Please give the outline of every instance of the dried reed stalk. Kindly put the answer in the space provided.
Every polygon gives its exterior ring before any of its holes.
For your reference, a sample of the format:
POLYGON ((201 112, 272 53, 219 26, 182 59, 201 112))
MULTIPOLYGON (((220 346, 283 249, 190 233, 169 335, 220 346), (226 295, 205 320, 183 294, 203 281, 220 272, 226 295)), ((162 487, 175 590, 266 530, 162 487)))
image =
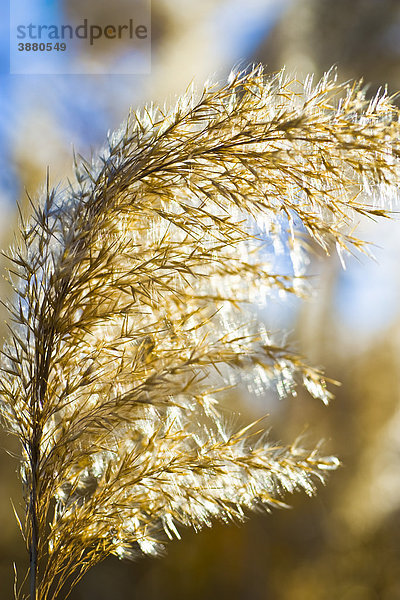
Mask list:
POLYGON ((200 97, 190 90, 171 111, 151 108, 129 116, 126 124, 109 138, 107 149, 94 162, 76 159, 76 181, 65 189, 47 189, 28 222, 21 226, 21 244, 10 253, 10 276, 16 297, 9 307, 10 337, 2 352, 1 413, 7 428, 21 440, 22 472, 27 514, 21 525, 30 555, 30 600, 49 600, 68 593, 90 567, 110 554, 130 558, 141 552, 156 555, 166 538, 179 537, 179 524, 200 528, 216 519, 242 519, 247 509, 282 504, 281 494, 301 489, 312 495, 316 481, 338 465, 338 460, 298 446, 280 447, 250 435, 248 428, 231 433, 218 408, 219 389, 243 381, 258 393, 274 381, 283 396, 292 392, 298 380, 326 403, 330 397, 321 374, 274 340, 249 314, 253 299, 267 297, 274 289, 301 294, 303 280, 296 266, 303 247, 296 231, 301 227, 327 251, 335 241, 339 250, 364 247, 351 233, 357 215, 385 216, 375 201, 382 194, 389 196, 397 184, 400 129, 397 110, 384 93, 368 103, 359 85, 340 87, 329 73, 318 84, 291 82, 283 73, 266 78, 260 66, 247 73, 234 74, 223 88, 206 86, 200 97), (278 244, 287 230, 294 271, 279 276, 266 260, 265 241, 278 244))

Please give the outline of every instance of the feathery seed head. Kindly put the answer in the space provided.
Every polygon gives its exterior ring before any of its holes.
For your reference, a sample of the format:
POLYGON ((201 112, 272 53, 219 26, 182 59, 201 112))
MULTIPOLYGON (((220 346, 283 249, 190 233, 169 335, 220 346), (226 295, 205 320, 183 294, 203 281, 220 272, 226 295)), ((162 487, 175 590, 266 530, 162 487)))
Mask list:
POLYGON ((358 216, 388 216, 380 200, 397 200, 400 116, 385 92, 368 102, 360 85, 340 86, 331 72, 314 85, 310 77, 303 85, 282 73, 266 78, 260 66, 247 73, 233 73, 224 87, 207 86, 198 97, 192 89, 170 110, 151 108, 132 114, 118 132, 109 135, 107 148, 92 163, 76 157, 76 181, 64 190, 48 190, 21 231, 22 243, 10 256, 16 303, 9 306, 11 335, 2 352, 1 413, 7 427, 20 437, 23 453, 23 478, 27 502, 26 540, 30 549, 35 544, 39 567, 38 600, 56 598, 68 576, 74 585, 89 567, 110 553, 131 558, 140 552, 156 554, 166 538, 179 537, 178 525, 209 526, 214 519, 243 519, 247 509, 282 505, 281 495, 301 489, 312 495, 316 482, 338 466, 337 459, 298 447, 284 448, 250 438, 247 429, 233 434, 225 425, 218 409, 218 389, 242 381, 258 395, 274 382, 280 395, 294 394, 298 381, 325 404, 331 399, 321 372, 306 365, 300 357, 277 343, 252 314, 252 303, 262 303, 273 293, 302 295, 306 286, 303 269, 307 235, 328 252, 335 243, 340 252, 366 248, 352 233, 358 216), (292 263, 287 273, 276 273, 273 254, 287 250, 292 263))

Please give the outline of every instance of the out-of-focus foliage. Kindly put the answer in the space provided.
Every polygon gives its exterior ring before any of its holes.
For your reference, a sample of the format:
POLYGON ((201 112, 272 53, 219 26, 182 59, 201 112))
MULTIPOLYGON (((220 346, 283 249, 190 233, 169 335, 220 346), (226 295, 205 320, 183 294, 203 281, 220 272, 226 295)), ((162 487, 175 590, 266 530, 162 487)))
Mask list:
POLYGON ((400 63, 400 6, 396 0, 354 0, 351 5, 345 0, 298 0, 293 3, 284 16, 276 25, 274 29, 257 51, 257 57, 268 60, 270 67, 276 68, 284 63, 290 69, 296 70, 300 77, 307 72, 322 73, 333 64, 338 66, 344 78, 363 77, 364 81, 374 90, 388 83, 394 91, 400 89, 399 67, 400 63))

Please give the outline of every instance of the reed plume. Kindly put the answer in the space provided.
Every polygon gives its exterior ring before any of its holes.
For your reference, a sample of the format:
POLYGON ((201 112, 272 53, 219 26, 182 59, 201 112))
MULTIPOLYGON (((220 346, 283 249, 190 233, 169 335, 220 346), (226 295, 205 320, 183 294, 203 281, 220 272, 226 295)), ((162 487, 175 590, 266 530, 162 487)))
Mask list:
MULTIPOLYGON (((385 216, 377 197, 391 197, 398 181, 399 133, 398 112, 385 93, 368 102, 360 85, 340 86, 330 73, 314 86, 310 78, 302 85, 280 73, 266 78, 261 67, 232 75, 224 87, 207 85, 199 96, 191 89, 170 111, 151 107, 130 115, 120 130, 109 136, 107 148, 93 161, 75 157, 75 180, 64 189, 47 187, 40 202, 32 204, 32 217, 21 225, 20 244, 10 252, 10 275, 15 297, 8 307, 10 336, 2 351, 1 412, 6 428, 19 438, 22 447, 21 470, 27 513, 20 523, 30 556, 29 599, 46 600, 67 595, 90 567, 110 554, 131 558, 141 553, 156 554, 168 538, 179 537, 179 525, 189 525, 198 529, 216 519, 242 519, 248 509, 283 505, 282 494, 301 489, 314 494, 316 482, 338 466, 337 458, 320 456, 318 448, 307 450, 297 443, 283 448, 246 429, 231 431, 218 407, 219 397, 240 381, 258 394, 274 383, 282 396, 295 392, 296 383, 304 383, 311 394, 327 403, 330 395, 321 372, 308 366, 299 356, 279 344, 251 312, 252 303, 274 292, 302 294, 305 282, 299 263, 307 234, 328 252, 334 243, 340 251, 365 248, 352 231, 357 216, 385 216), (294 267, 279 275, 268 261, 268 248, 287 245, 294 267)), ((15 595, 27 598, 22 589, 15 595)))

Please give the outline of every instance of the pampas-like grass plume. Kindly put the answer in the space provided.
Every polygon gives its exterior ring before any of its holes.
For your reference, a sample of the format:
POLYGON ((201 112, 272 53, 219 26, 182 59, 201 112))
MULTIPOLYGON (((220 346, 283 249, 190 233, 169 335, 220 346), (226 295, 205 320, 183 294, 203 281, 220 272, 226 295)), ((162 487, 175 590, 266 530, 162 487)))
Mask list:
POLYGON ((130 116, 121 129, 109 137, 107 149, 94 161, 75 160, 76 180, 65 189, 47 189, 27 223, 22 224, 20 245, 10 253, 10 276, 16 297, 8 306, 11 335, 2 352, 1 413, 7 428, 19 438, 22 450, 22 472, 27 514, 20 524, 30 553, 29 599, 48 600, 69 592, 90 567, 111 553, 121 557, 158 553, 167 538, 178 537, 181 524, 200 528, 216 519, 242 519, 248 509, 279 504, 284 493, 302 489, 312 495, 316 481, 339 464, 335 457, 321 457, 317 449, 305 450, 298 444, 285 448, 255 437, 248 429, 229 431, 218 407, 218 399, 240 380, 258 394, 274 381, 282 395, 294 392, 296 382, 303 382, 311 394, 327 402, 330 395, 321 374, 277 342, 250 313, 252 304, 277 289, 280 293, 302 293, 304 279, 297 266, 306 233, 328 252, 334 242, 340 251, 364 247, 352 232, 357 215, 385 216, 376 201, 379 195, 390 196, 397 182, 400 131, 398 113, 384 93, 368 102, 359 85, 338 86, 330 73, 317 84, 292 82, 283 73, 267 78, 259 66, 248 73, 233 74, 225 87, 206 86, 200 97, 190 90, 171 111, 149 108, 130 116), (268 247, 286 244, 294 269, 279 275, 268 262, 268 247))

